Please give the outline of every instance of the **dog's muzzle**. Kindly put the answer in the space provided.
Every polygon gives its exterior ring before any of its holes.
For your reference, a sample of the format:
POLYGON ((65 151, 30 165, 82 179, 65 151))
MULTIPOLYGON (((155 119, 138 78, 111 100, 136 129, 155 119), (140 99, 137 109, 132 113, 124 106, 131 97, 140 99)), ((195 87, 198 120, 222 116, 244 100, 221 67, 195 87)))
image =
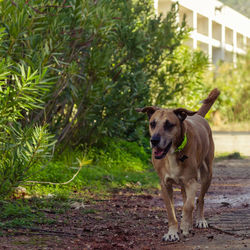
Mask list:
POLYGON ((157 133, 156 135, 152 136, 151 141, 151 145, 153 149, 153 152, 155 159, 160 159, 164 158, 166 154, 167 154, 170 149, 172 145, 172 141, 169 142, 165 148, 163 148, 159 146, 161 138, 157 133))

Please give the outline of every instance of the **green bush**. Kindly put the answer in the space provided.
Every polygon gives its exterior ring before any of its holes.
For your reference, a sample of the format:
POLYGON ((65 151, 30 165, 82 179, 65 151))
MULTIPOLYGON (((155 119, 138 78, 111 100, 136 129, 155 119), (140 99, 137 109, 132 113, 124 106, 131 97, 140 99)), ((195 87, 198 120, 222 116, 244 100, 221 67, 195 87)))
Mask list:
POLYGON ((32 123, 28 126, 23 126, 23 122, 32 108, 37 108, 41 103, 40 96, 47 91, 48 84, 43 78, 45 71, 39 76, 36 71, 32 73, 30 68, 24 69, 26 68, 22 65, 15 69, 3 60, 0 64, 0 103, 1 107, 0 114, 0 152, 1 156, 0 163, 0 197, 6 197, 21 183, 29 176, 31 170, 34 166, 39 165, 46 161, 51 156, 52 137, 48 132, 45 126, 36 126, 32 123))
POLYGON ((218 66, 214 71, 209 72, 205 78, 204 82, 209 88, 216 87, 220 89, 221 93, 219 99, 214 103, 214 108, 220 112, 222 120, 225 122, 250 122, 250 58, 250 51, 248 51, 247 55, 238 58, 237 65, 235 65, 228 63, 223 63, 218 66))
POLYGON ((28 1, 21 0, 17 1, 0 1, 1 22, 0 31, 1 40, 0 45, 0 57, 9 61, 14 67, 21 62, 30 67, 33 72, 37 70, 40 75, 44 68, 48 68, 47 76, 55 82, 51 90, 39 98, 46 103, 44 110, 33 110, 27 117, 40 124, 47 123, 51 132, 57 135, 58 143, 64 144, 59 148, 63 151, 65 144, 77 145, 81 143, 94 144, 105 136, 125 138, 129 140, 143 141, 145 133, 144 119, 135 112, 134 108, 156 103, 162 105, 168 105, 174 102, 174 95, 181 91, 181 95, 186 92, 194 82, 194 94, 199 86, 199 72, 203 70, 204 60, 200 53, 189 53, 178 48, 189 34, 185 26, 185 21, 179 24, 175 21, 179 5, 175 4, 165 18, 155 15, 153 1, 145 0, 135 1, 115 0, 109 1, 75 0, 67 1, 55 0, 51 1, 45 0, 28 1), (150 95, 155 85, 157 89, 157 97, 150 95))
POLYGON ((201 51, 193 51, 185 45, 182 45, 175 49, 171 55, 167 57, 165 61, 162 64, 151 87, 151 94, 152 104, 157 106, 172 107, 180 107, 180 106, 194 110, 198 109, 201 105, 197 103, 200 101, 208 94, 208 89, 204 83, 204 79, 203 77, 204 73, 208 68, 208 59, 206 55, 201 51))
MULTIPOLYGON (((2 159, 0 167, 0 193, 5 194, 28 178, 57 182, 63 182, 69 179, 77 168, 76 157, 83 160, 85 156, 80 153, 65 152, 61 160, 55 159, 47 166, 42 166, 48 157, 52 146, 50 133, 55 134, 58 143, 57 152, 62 152, 68 146, 76 147, 83 144, 87 159, 93 159, 93 164, 84 168, 74 182, 77 187, 95 183, 100 186, 107 182, 110 186, 139 181, 148 183, 146 175, 140 175, 147 169, 150 150, 145 135, 147 130, 145 118, 135 112, 135 108, 153 104, 167 106, 183 103, 183 96, 193 96, 189 103, 195 104, 196 99, 201 96, 203 87, 200 78, 207 64, 207 58, 201 52, 192 52, 182 45, 189 32, 184 21, 180 24, 176 22, 178 4, 173 5, 170 12, 164 16, 156 16, 153 6, 153 1, 145 0, 113 0, 109 1, 75 0, 66 1, 54 0, 14 1, 0 1, 0 67, 1 87, 0 100, 2 107, 0 114, 0 133, 2 159), (130 142, 135 140, 140 146, 130 142), (126 139, 129 143, 116 138, 126 139), (174 96, 180 99, 176 103, 174 96)), ((146 173, 153 178, 150 172, 146 173)))

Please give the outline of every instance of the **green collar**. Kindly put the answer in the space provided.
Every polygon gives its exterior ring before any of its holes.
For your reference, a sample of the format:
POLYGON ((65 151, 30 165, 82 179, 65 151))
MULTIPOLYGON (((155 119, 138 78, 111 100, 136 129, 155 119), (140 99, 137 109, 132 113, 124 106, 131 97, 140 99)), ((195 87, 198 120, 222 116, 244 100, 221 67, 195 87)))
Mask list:
POLYGON ((175 152, 179 152, 183 150, 187 143, 187 136, 185 132, 184 138, 181 144, 175 151, 175 152))

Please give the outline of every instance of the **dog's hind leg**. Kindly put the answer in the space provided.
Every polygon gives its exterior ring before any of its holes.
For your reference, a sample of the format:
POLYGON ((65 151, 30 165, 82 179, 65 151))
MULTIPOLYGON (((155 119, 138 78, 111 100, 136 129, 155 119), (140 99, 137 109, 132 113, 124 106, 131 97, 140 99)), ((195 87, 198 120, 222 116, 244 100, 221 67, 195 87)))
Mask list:
POLYGON ((197 214, 196 227, 199 228, 208 228, 208 225, 206 219, 205 221, 204 212, 204 197, 211 183, 212 177, 212 161, 207 161, 207 163, 204 161, 200 169, 201 183, 201 189, 199 197, 197 201, 197 214))

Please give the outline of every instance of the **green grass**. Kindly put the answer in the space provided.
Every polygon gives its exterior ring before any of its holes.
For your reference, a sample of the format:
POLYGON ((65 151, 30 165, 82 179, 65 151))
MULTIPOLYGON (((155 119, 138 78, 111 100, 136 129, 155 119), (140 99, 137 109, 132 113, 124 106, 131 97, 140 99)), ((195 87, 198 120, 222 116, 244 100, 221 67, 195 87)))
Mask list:
POLYGON ((64 213, 71 208, 71 202, 75 200, 70 199, 64 200, 66 199, 50 198, 29 198, 31 199, 8 200, 0 202, 0 207, 1 211, 0 216, 0 234, 3 235, 3 231, 10 229, 27 228, 36 227, 41 224, 52 224, 56 223, 56 220, 47 215, 50 214, 54 214, 59 215, 64 213))
POLYGON ((88 192, 92 192, 96 194, 106 194, 111 190, 115 188, 131 188, 138 190, 153 187, 158 187, 158 178, 150 162, 151 156, 148 149, 145 150, 143 147, 134 142, 128 142, 124 140, 114 139, 113 140, 105 138, 101 146, 97 147, 86 148, 75 150, 67 150, 61 155, 57 157, 40 171, 36 172, 35 169, 33 176, 29 179, 41 181, 48 181, 57 183, 61 183, 71 179, 78 169, 79 167, 79 159, 90 163, 83 166, 79 174, 73 181, 66 185, 46 185, 40 184, 28 187, 28 191, 33 195, 47 195, 52 194, 58 197, 62 197, 66 198, 71 196, 75 193, 81 193, 84 195, 88 192))
POLYGON ((2 203, 1 206, 0 220, 1 218, 0 227, 3 228, 11 228, 28 227, 32 225, 33 225, 35 219, 38 218, 33 212, 31 208, 31 207, 28 206, 19 201, 17 202, 10 202, 2 203))
POLYGON ((18 200, 14 201, 9 201, 1 202, 0 207, 1 211, 0 216, 0 229, 17 228, 28 228, 34 225, 34 224, 51 223, 51 220, 47 219, 43 213, 28 204, 28 201, 21 200, 18 200))
POLYGON ((82 214, 96 214, 97 212, 97 210, 93 209, 84 209, 83 211, 82 209, 82 214))

